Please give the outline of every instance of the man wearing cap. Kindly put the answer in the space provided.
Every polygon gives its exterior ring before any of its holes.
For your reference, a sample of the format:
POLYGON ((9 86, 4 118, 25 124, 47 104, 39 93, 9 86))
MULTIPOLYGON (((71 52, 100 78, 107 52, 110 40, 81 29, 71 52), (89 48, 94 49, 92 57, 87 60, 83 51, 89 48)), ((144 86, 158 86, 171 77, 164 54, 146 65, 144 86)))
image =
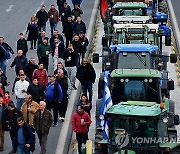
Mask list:
POLYGON ((49 59, 49 55, 51 52, 51 48, 49 44, 48 46, 48 37, 46 37, 42 40, 44 41, 39 45, 37 50, 37 54, 39 61, 40 63, 40 61, 44 63, 46 69, 48 72, 49 59))

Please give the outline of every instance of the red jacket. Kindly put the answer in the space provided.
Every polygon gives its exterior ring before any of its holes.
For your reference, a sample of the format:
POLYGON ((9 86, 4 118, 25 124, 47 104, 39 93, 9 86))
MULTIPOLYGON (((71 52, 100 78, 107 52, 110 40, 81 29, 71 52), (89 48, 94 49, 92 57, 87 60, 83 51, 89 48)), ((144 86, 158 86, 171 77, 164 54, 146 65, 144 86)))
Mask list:
POLYGON ((48 75, 46 69, 35 69, 33 73, 32 78, 36 78, 34 77, 38 78, 39 82, 38 81, 39 85, 46 86, 48 83, 48 75))
POLYGON ((90 118, 90 117, 87 112, 83 111, 85 112, 81 115, 76 112, 73 114, 72 121, 72 127, 74 132, 83 133, 88 133, 88 127, 91 123, 92 122, 90 118), (85 125, 81 125, 81 119, 84 119, 85 125))
POLYGON ((12 101, 11 97, 9 95, 8 99, 7 97, 4 97, 3 102, 7 107, 8 105, 8 103, 12 101))

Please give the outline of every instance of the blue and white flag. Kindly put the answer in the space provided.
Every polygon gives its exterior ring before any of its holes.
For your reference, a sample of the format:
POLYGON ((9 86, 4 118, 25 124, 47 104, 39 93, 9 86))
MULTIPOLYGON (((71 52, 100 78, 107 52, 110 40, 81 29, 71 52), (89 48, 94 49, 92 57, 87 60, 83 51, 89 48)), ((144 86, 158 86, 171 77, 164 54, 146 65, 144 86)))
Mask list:
POLYGON ((102 103, 100 111, 100 114, 98 115, 104 115, 104 119, 100 119, 100 126, 102 126, 102 129, 104 133, 104 139, 108 139, 109 130, 108 125, 108 118, 106 114, 106 111, 113 105, 112 102, 111 96, 108 84, 108 79, 109 71, 105 71, 104 74, 104 91, 103 96, 102 103))

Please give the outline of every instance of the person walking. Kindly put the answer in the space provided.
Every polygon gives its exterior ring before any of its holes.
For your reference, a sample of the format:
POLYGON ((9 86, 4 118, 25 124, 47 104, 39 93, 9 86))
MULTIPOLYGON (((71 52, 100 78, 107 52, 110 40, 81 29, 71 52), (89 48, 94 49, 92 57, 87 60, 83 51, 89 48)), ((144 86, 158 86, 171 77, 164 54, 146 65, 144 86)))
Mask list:
POLYGON ((32 128, 24 121, 23 117, 19 117, 18 119, 17 117, 17 124, 18 124, 16 141, 17 149, 17 154, 21 154, 25 153, 26 154, 30 154, 30 150, 32 153, 35 149, 35 137, 33 133, 32 128))
POLYGON ((37 66, 36 61, 34 57, 31 57, 28 64, 25 66, 24 70, 26 75, 29 79, 32 83, 32 76, 35 69, 38 69, 38 64, 37 66))
POLYGON ((39 62, 43 62, 44 65, 47 71, 48 71, 49 59, 49 55, 51 52, 51 48, 49 44, 48 46, 48 39, 46 36, 43 40, 43 42, 39 45, 37 50, 37 54, 39 61, 39 62))
POLYGON ((34 126, 38 136, 40 145, 41 147, 41 154, 46 154, 47 149, 46 148, 47 143, 47 139, 49 132, 51 126, 53 122, 53 118, 51 112, 46 109, 45 106, 46 108, 46 103, 44 101, 40 101, 39 106, 39 110, 35 113, 34 120, 34 126))
POLYGON ((71 93, 71 86, 70 81, 68 77, 64 75, 64 73, 62 69, 60 69, 56 72, 58 72, 57 75, 56 79, 57 83, 59 83, 62 89, 63 93, 63 97, 60 104, 59 105, 59 117, 60 115, 59 120, 61 120, 63 123, 64 121, 66 112, 68 104, 68 99, 71 93))
POLYGON ((36 44, 38 36, 38 27, 37 23, 36 18, 35 16, 32 16, 29 23, 28 24, 26 32, 26 35, 28 32, 28 36, 27 41, 30 41, 31 42, 31 46, 30 50, 32 50, 33 48, 33 42, 34 44, 34 48, 35 50, 36 48, 36 44))
POLYGON ((16 56, 10 66, 9 70, 11 70, 11 68, 15 66, 15 71, 17 76, 19 74, 19 70, 24 70, 26 65, 28 64, 28 62, 27 58, 23 55, 23 51, 22 50, 18 50, 17 56, 16 56))
POLYGON ((57 76, 58 70, 61 69, 63 70, 63 74, 68 77, 67 71, 65 70, 64 65, 60 62, 58 62, 57 67, 58 68, 54 71, 54 75, 57 76))
POLYGON ((45 5, 42 5, 40 10, 36 13, 36 16, 38 28, 38 32, 40 33, 42 31, 46 31, 46 23, 48 20, 48 14, 45 9, 45 5))
POLYGON ((56 30, 57 30, 57 25, 59 21, 59 15, 57 10, 56 9, 54 5, 51 5, 51 7, 49 11, 48 12, 48 16, 50 24, 51 31, 51 35, 53 35, 53 31, 56 30))
POLYGON ((79 34, 79 39, 81 43, 81 49, 82 55, 82 59, 85 58, 85 54, 87 50, 87 46, 89 45, 89 40, 88 39, 83 32, 84 31, 80 31, 79 34))
POLYGON ((64 33, 65 29, 64 24, 65 26, 65 22, 67 21, 68 16, 72 15, 71 14, 71 9, 67 2, 65 2, 63 8, 62 6, 59 13, 61 20, 63 29, 62 33, 64 33))
POLYGON ((74 34, 80 35, 78 34, 82 31, 84 35, 86 32, 86 24, 82 21, 81 17, 77 17, 77 19, 74 25, 74 34))
POLYGON ((44 69, 44 64, 41 62, 39 62, 38 65, 38 69, 34 70, 32 77, 34 79, 35 78, 39 79, 38 80, 39 85, 41 85, 43 89, 43 91, 44 91, 48 83, 48 76, 47 71, 48 70, 44 69))
POLYGON ((53 74, 50 78, 50 81, 47 86, 45 96, 47 103, 46 101, 47 105, 46 107, 50 112, 52 107, 53 110, 54 120, 53 126, 55 127, 58 125, 57 121, 58 117, 59 103, 62 103, 63 93, 61 86, 56 82, 56 78, 53 74))
POLYGON ((77 64, 77 60, 78 54, 74 52, 74 50, 72 44, 71 44, 67 47, 69 48, 65 50, 64 58, 65 62, 65 68, 68 74, 68 76, 70 80, 72 88, 75 90, 77 89, 75 85, 76 75, 77 67, 76 69, 77 64))
POLYGON ((15 83, 15 87, 14 89, 16 97, 17 103, 17 109, 20 110, 22 105, 25 101, 25 96, 26 98, 27 92, 26 94, 29 84, 29 82, 25 80, 25 75, 23 74, 20 75, 20 80, 15 83))
POLYGON ((33 101, 33 100, 31 95, 27 95, 25 98, 25 101, 22 106, 20 111, 22 112, 24 120, 28 125, 33 126, 33 122, 35 113, 39 108, 39 104, 37 102, 33 101))
POLYGON ((5 117, 5 111, 6 107, 3 102, 3 97, 0 96, 0 151, 4 151, 4 131, 3 124, 5 117))
POLYGON ((54 39, 57 38, 62 42, 64 43, 64 40, 62 35, 58 33, 58 30, 54 30, 53 34, 50 39, 50 47, 53 48, 54 43, 54 39))
POLYGON ((81 64, 79 68, 78 66, 76 77, 81 83, 83 92, 85 94, 87 94, 87 90, 89 93, 89 101, 92 102, 92 94, 93 96, 92 89, 92 85, 95 81, 96 75, 95 71, 92 65, 89 63, 88 62, 86 58, 83 58, 82 64, 81 64))
POLYGON ((4 118, 5 117, 3 121, 3 127, 5 131, 9 131, 10 136, 12 144, 12 149, 9 153, 9 154, 16 153, 17 148, 16 144, 17 134, 18 125, 17 122, 17 118, 22 117, 22 113, 18 110, 17 109, 14 104, 13 102, 10 102, 9 101, 8 106, 5 110, 5 114, 4 118))
POLYGON ((82 154, 81 149, 82 143, 86 144, 86 142, 88 139, 88 129, 91 123, 91 119, 89 115, 84 110, 83 106, 79 106, 79 104, 77 107, 77 111, 73 114, 72 119, 72 128, 75 133, 76 133, 76 137, 78 144, 78 150, 79 154, 82 154))
POLYGON ((53 63, 54 67, 54 72, 56 70, 58 62, 61 62, 64 66, 64 62, 63 57, 65 49, 64 44, 62 41, 57 38, 55 38, 54 41, 54 43, 52 47, 52 53, 54 64, 53 63))
POLYGON ((41 85, 39 85, 38 80, 38 78, 34 77, 32 82, 33 83, 29 85, 27 90, 27 94, 30 94, 32 96, 32 100, 38 103, 41 101, 39 100, 43 100, 44 96, 44 91, 41 85))
POLYGON ((72 11, 72 15, 75 21, 76 19, 77 21, 77 17, 81 17, 81 14, 83 14, 83 12, 77 3, 76 5, 75 3, 74 9, 72 11))
POLYGON ((66 40, 66 47, 67 49, 68 45, 72 43, 74 30, 74 23, 71 16, 70 15, 67 19, 67 20, 64 25, 64 32, 66 40))
POLYGON ((59 13, 61 8, 62 7, 63 7, 65 2, 67 1, 65 0, 57 0, 57 2, 59 13))
POLYGON ((38 39, 37 42, 38 46, 42 43, 44 38, 47 37, 46 34, 46 32, 44 31, 40 31, 42 32, 38 35, 38 39))
POLYGON ((86 111, 89 115, 90 117, 90 112, 92 108, 92 104, 91 103, 88 99, 87 95, 86 94, 82 94, 80 100, 77 104, 77 106, 83 106, 85 113, 86 111))
POLYGON ((19 50, 22 50, 23 52, 23 56, 24 54, 25 58, 28 51, 28 48, 27 41, 24 37, 24 34, 22 33, 20 33, 19 37, 20 37, 18 41, 17 42, 17 54, 19 50))
POLYGON ((8 58, 6 52, 7 54, 7 52, 12 54, 13 56, 14 54, 14 52, 10 46, 4 41, 4 37, 2 36, 0 36, 0 67, 5 75, 6 73, 7 60, 8 58))

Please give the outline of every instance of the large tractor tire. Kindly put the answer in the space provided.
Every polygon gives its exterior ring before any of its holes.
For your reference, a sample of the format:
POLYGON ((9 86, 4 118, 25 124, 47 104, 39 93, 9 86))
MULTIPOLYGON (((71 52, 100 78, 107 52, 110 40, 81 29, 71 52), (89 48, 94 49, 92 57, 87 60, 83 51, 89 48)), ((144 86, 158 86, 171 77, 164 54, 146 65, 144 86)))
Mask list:
POLYGON ((170 115, 169 113, 168 127, 173 127, 174 125, 174 121, 175 107, 175 102, 171 100, 170 99, 169 105, 169 109, 170 115))
POLYGON ((170 36, 165 36, 165 45, 167 46, 171 46, 171 36, 169 35, 170 36))

